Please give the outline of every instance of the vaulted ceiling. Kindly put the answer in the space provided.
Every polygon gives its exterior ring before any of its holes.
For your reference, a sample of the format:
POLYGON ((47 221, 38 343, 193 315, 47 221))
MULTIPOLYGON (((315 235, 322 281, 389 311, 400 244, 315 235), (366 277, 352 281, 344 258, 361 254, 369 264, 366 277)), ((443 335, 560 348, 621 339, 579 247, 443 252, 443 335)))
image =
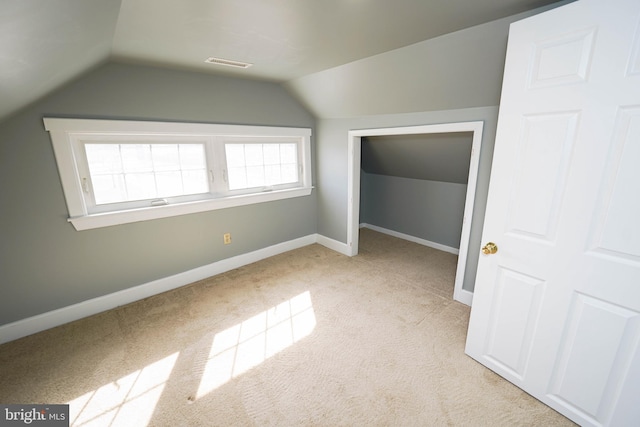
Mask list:
POLYGON ((246 78, 283 82, 494 20, 553 3, 558 0, 251 0, 191 0, 169 1, 145 0, 1 0, 0 5, 0 120, 90 69, 109 60, 114 60, 193 70, 198 72, 228 74, 246 78), (239 69, 203 63, 210 56, 254 64, 249 69, 239 69))

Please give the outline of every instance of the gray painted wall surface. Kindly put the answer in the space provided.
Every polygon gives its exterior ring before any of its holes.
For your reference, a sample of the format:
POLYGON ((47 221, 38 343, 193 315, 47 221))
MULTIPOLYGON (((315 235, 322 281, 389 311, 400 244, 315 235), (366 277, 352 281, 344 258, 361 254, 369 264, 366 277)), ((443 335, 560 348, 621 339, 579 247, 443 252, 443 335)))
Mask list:
POLYGON ((311 234, 316 232, 316 195, 311 196, 78 232, 66 220, 68 216, 49 135, 44 129, 42 116, 208 122, 303 127, 314 127, 315 119, 278 84, 111 63, 97 69, 8 119, 0 124, 0 312, 1 325, 169 276, 233 256, 311 234), (221 243, 224 232, 232 232, 233 244, 225 246, 221 243))
POLYGON ((453 33, 340 66, 323 72, 313 74, 288 82, 288 87, 302 99, 313 100, 307 104, 316 116, 324 118, 350 117, 364 115, 398 113, 473 107, 498 104, 506 50, 508 27, 511 20, 508 18, 453 33))
POLYGON ((483 107, 464 109, 392 115, 366 116, 355 118, 333 119, 320 119, 317 124, 316 152, 317 160, 318 234, 346 243, 347 239, 348 135, 349 130, 423 125, 456 122, 477 121, 484 121, 483 138, 479 169, 468 256, 463 288, 472 292, 474 284, 481 239, 495 137, 498 112, 498 107, 483 107))
POLYGON ((454 248, 459 248, 467 185, 464 184, 414 179, 384 175, 370 174, 363 172, 361 176, 361 189, 360 222, 374 225, 454 248))
POLYGON ((441 36, 289 81, 285 85, 297 97, 319 118, 341 118, 373 115, 445 110, 498 105, 500 95, 509 25, 513 22, 562 5, 565 1, 441 36))

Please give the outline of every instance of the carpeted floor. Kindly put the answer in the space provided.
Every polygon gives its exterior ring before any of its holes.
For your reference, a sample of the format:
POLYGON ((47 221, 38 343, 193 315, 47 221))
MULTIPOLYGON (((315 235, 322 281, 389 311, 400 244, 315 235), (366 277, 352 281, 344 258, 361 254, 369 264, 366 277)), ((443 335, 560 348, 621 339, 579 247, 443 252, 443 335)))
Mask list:
POLYGON ((429 426, 433 425, 504 426, 562 426, 574 424, 463 354, 470 308, 452 300, 456 256, 364 229, 360 241, 360 256, 349 258, 314 244, 151 298, 0 346, 0 403, 70 403, 72 426, 180 426, 239 425, 276 426, 310 425, 335 426, 429 426))

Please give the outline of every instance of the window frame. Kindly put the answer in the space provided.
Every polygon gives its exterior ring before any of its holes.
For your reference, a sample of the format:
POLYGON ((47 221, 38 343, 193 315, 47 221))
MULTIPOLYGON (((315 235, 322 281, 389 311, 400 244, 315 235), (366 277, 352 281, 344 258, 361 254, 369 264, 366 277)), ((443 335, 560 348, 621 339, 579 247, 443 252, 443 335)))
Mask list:
POLYGON ((181 215, 310 195, 312 191, 311 152, 310 142, 311 128, 300 128, 193 123, 52 118, 44 117, 44 127, 50 134, 69 215, 68 219, 77 231, 181 215), (214 175, 213 183, 209 183, 210 191, 196 197, 186 197, 186 201, 172 202, 157 206, 147 206, 105 211, 87 202, 87 193, 83 190, 82 173, 88 171, 83 141, 131 142, 132 138, 136 140, 159 141, 175 143, 184 142, 206 142, 205 154, 208 166, 214 175), (238 191, 221 191, 220 181, 224 179, 226 164, 224 149, 224 138, 256 140, 263 138, 274 141, 280 137, 288 143, 295 142, 298 148, 299 181, 295 184, 279 187, 259 187, 238 191))
MULTIPOLYGON (((254 138, 242 137, 233 137, 225 136, 221 138, 219 147, 222 151, 218 158, 224 158, 228 169, 227 156, 226 145, 241 145, 260 144, 262 145, 270 143, 289 144, 298 142, 292 138, 274 137, 262 137, 263 140, 258 140, 254 138)), ((298 172, 298 181, 294 183, 289 183, 250 187, 235 189, 230 189, 230 182, 229 171, 226 169, 227 176, 224 177, 224 181, 226 181, 228 186, 227 190, 227 194, 232 195, 238 195, 257 192, 258 187, 263 189, 260 191, 271 191, 289 188, 300 185, 302 179, 300 169, 298 172)), ((297 166, 300 167, 303 165, 299 144, 297 144, 297 166)))
MULTIPOLYGON (((207 145, 213 142, 210 137, 194 136, 180 136, 177 142, 177 136, 168 137, 155 135, 151 136, 143 135, 126 135, 126 141, 119 135, 115 137, 98 134, 70 135, 78 172, 78 177, 87 177, 86 188, 83 195, 88 215, 143 208, 150 206, 151 200, 167 200, 169 204, 182 203, 204 199, 206 192, 171 196, 159 196, 155 198, 120 201, 99 204, 95 200, 95 192, 93 179, 89 170, 89 163, 83 160, 87 158, 86 145, 95 143, 120 145, 131 144, 198 144, 203 146, 205 157, 205 170, 209 165, 207 151, 207 145)), ((211 181, 207 178, 209 193, 211 192, 211 181)))

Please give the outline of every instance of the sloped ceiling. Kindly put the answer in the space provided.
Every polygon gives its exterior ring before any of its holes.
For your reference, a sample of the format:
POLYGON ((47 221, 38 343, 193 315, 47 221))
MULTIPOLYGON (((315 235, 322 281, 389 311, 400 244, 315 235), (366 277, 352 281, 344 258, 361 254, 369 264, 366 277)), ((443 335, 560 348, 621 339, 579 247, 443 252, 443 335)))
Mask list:
POLYGON ((182 68, 208 73, 218 73, 283 82, 432 38, 552 3, 557 0, 325 0, 321 1, 281 0, 192 0, 170 1, 144 0, 1 0, 0 5, 0 120, 95 66, 109 60, 115 60, 182 68), (205 64, 204 60, 210 56, 253 63, 253 67, 243 70, 205 64))
MULTIPOLYGON (((123 0, 113 45, 113 57, 157 64, 187 67, 205 72, 214 72, 211 67, 203 62, 209 55, 256 64, 239 74, 244 76, 270 79, 281 82, 391 50, 461 29, 497 19, 552 2, 543 0, 331 0, 314 1, 286 0, 195 0, 164 2, 153 0, 123 0)), ((234 72, 223 68, 218 72, 234 72)))
POLYGON ((364 171, 368 173, 414 179, 467 184, 469 171, 473 133, 469 132, 413 135, 381 136, 363 138, 361 164, 364 171))
POLYGON ((48 93, 82 73, 107 60, 111 54, 113 37, 120 8, 120 0, 0 0, 0 121, 22 107, 48 93))

